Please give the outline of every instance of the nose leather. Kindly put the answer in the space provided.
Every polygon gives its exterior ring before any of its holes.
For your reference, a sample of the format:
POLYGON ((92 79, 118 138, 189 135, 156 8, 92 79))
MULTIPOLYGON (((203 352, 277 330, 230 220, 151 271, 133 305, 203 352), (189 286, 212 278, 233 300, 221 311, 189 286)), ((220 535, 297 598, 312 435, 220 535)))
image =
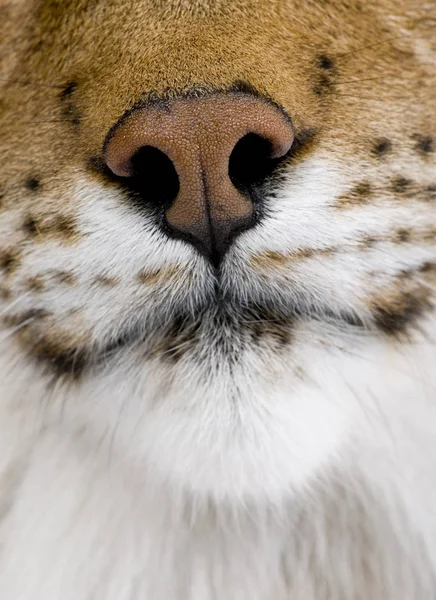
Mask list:
POLYGON ((132 158, 138 150, 146 146, 152 146, 166 154, 175 167, 179 181, 179 193, 170 206, 166 208, 165 215, 168 226, 175 231, 196 239, 210 253, 214 247, 219 252, 236 231, 246 228, 252 219, 254 207, 249 197, 234 185, 229 174, 229 160, 236 143, 247 134, 254 134, 268 141, 271 148, 270 158, 282 157, 290 149, 293 139, 293 131, 288 118, 272 104, 253 96, 239 96, 221 95, 205 98, 176 100, 163 106, 155 105, 135 110, 122 121, 107 142, 105 152, 107 165, 117 176, 128 177, 132 175, 132 158))

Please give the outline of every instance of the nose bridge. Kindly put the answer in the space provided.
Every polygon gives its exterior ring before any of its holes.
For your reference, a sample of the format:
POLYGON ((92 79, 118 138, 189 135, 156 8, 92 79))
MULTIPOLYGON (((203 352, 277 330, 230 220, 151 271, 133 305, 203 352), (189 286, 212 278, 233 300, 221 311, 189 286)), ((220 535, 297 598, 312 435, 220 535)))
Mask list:
POLYGON ((249 219, 253 211, 253 206, 249 199, 232 185, 229 175, 229 158, 236 143, 248 130, 249 122, 242 113, 240 120, 234 119, 237 112, 237 102, 231 107, 228 99, 219 98, 208 102, 195 101, 191 103, 179 104, 175 110, 178 114, 174 124, 179 127, 182 140, 177 149, 178 154, 175 158, 175 164, 180 180, 180 193, 166 212, 167 221, 178 230, 190 233, 195 229, 195 235, 205 243, 217 245, 218 239, 227 237, 231 228, 245 219, 249 219))

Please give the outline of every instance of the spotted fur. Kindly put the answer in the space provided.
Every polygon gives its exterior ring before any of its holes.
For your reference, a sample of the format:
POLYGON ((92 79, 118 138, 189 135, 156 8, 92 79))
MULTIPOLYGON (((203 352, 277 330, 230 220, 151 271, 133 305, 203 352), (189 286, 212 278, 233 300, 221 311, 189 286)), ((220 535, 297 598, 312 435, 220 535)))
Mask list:
POLYGON ((436 317, 436 67, 435 6, 421 0, 0 0, 0 153, 2 169, 0 193, 0 598, 15 600, 425 600, 436 597, 436 317), (129 181, 116 178, 105 165, 103 150, 109 131, 135 107, 182 98, 200 98, 218 92, 244 93, 267 99, 290 117, 296 138, 285 160, 254 190, 263 208, 259 224, 237 237, 217 269, 185 241, 168 238, 153 199, 129 181))

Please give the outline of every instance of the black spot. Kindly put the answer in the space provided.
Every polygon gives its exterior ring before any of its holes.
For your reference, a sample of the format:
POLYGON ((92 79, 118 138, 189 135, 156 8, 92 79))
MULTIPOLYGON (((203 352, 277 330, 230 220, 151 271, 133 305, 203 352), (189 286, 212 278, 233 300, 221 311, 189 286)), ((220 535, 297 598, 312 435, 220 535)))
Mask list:
POLYGON ((327 74, 321 74, 317 79, 317 81, 313 88, 313 92, 318 96, 321 96, 326 92, 331 89, 331 81, 327 74))
POLYGON ((389 139, 385 138, 380 138, 375 141, 373 148, 373 154, 377 156, 381 156, 385 155, 391 151, 392 149, 392 143, 389 139))
POLYGON ((34 192, 38 191, 41 187, 41 185, 40 181, 38 177, 29 177, 25 182, 25 187, 29 190, 34 192))
POLYGON ((27 233, 32 236, 38 234, 39 232, 38 226, 36 221, 33 217, 29 216, 28 216, 23 223, 23 230, 27 233))
POLYGON ((334 63, 334 59, 330 57, 325 54, 321 54, 318 58, 317 66, 322 69, 329 70, 335 69, 334 68, 335 64, 334 63))
POLYGON ((396 241, 401 243, 402 242, 406 242, 410 240, 411 236, 411 230, 406 228, 401 228, 397 230, 395 237, 396 241))
POLYGON ((427 261, 420 266, 418 270, 419 272, 424 273, 436 272, 436 263, 434 262, 427 261))
POLYGON ((0 269, 4 271, 6 274, 10 274, 14 272, 19 265, 20 260, 19 259, 19 255, 15 252, 11 250, 7 250, 1 251, 0 249, 0 269))
POLYGON ((60 93, 59 96, 61 100, 64 100, 70 97, 73 93, 77 87, 77 82, 73 80, 71 80, 66 84, 60 93))
POLYGON ((68 122, 76 129, 80 126, 81 120, 81 115, 79 110, 74 102, 73 103, 72 97, 77 87, 77 81, 69 81, 64 87, 60 93, 59 96, 62 106, 61 111, 61 115, 62 119, 68 122))
POLYGON ((76 129, 80 126, 81 120, 81 116, 79 111, 76 105, 71 102, 66 102, 62 108, 61 115, 64 120, 68 122, 76 129))
POLYGON ((426 191, 429 198, 430 199, 436 199, 436 185, 429 185, 428 187, 427 185, 426 191))
POLYGON ((427 135, 423 136, 419 134, 415 134, 412 138, 416 140, 415 148, 418 152, 424 154, 428 154, 434 151, 434 141, 432 137, 427 135))
POLYGON ((397 193, 405 193, 410 187, 412 183, 412 181, 406 178, 399 176, 395 177, 392 181, 392 190, 397 193))

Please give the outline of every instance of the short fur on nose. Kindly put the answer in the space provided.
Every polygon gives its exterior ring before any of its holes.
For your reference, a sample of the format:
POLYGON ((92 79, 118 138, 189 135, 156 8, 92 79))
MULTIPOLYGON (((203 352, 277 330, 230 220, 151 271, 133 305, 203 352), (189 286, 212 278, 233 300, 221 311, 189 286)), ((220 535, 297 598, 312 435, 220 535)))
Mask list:
POLYGON ((165 154, 173 164, 179 180, 179 190, 177 196, 165 210, 165 217, 167 224, 174 234, 201 246, 208 255, 217 254, 221 256, 235 234, 253 225, 254 207, 249 195, 234 185, 229 173, 229 161, 236 144, 250 133, 267 142, 270 159, 278 159, 287 153, 293 143, 293 130, 290 120, 275 106, 263 99, 248 95, 227 95, 223 94, 209 97, 175 100, 164 105, 156 105, 135 109, 114 128, 105 145, 105 158, 108 166, 117 176, 128 177, 133 175, 132 159, 141 148, 153 147, 165 154))

